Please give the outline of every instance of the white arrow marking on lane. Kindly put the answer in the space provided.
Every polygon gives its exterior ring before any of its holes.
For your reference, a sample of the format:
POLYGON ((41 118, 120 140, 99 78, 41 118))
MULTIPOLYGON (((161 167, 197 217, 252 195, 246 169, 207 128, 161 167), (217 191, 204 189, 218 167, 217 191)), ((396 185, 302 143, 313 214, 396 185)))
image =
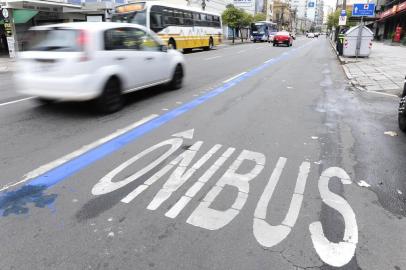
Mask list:
POLYGON ((192 139, 194 135, 194 129, 190 129, 185 131, 177 133, 176 133, 171 136, 175 137, 179 137, 187 139, 192 139))
POLYGON ((87 145, 83 146, 77 150, 58 159, 42 166, 26 174, 23 179, 19 181, 14 183, 8 184, 0 188, 0 191, 2 191, 23 183, 29 180, 37 177, 75 158, 117 137, 155 118, 159 116, 155 114, 153 114, 140 120, 124 128, 120 129, 109 135, 94 142, 87 145))

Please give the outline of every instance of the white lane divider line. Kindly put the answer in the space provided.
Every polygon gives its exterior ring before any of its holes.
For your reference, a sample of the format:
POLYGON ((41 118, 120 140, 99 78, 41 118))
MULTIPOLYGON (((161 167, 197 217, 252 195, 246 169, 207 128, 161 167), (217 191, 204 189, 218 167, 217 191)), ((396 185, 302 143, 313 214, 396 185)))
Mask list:
POLYGON ((273 59, 272 57, 271 59, 269 59, 263 63, 268 63, 274 60, 273 59))
POLYGON ((245 50, 240 50, 242 51, 238 51, 237 54, 240 54, 245 52, 245 50))
POLYGON ((242 73, 236 75, 224 81, 223 82, 223 83, 227 83, 245 74, 246 74, 246 72, 242 72, 242 73))
POLYGON ((35 98, 36 97, 26 97, 28 98, 24 98, 16 100, 3 103, 0 103, 0 107, 13 104, 16 103, 28 100, 35 98))
POLYGON ((89 144, 82 147, 56 160, 42 166, 26 174, 23 179, 17 182, 4 185, 0 188, 0 192, 15 186, 23 183, 29 180, 37 177, 79 156, 111 140, 116 138, 141 125, 159 116, 159 115, 155 114, 146 117, 128 126, 118 130, 111 134, 107 136, 89 144))
POLYGON ((206 58, 203 60, 212 60, 215 59, 223 57, 221 56, 214 56, 212 57, 206 58))

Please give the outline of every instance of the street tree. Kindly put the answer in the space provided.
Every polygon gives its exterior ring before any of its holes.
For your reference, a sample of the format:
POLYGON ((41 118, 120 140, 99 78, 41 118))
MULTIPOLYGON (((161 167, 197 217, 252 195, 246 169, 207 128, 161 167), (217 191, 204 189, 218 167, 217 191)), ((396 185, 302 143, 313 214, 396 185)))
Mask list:
POLYGON ((266 19, 266 14, 259 12, 261 13, 256 13, 253 18, 253 21, 256 22, 261 21, 265 21, 266 19))
POLYGON ((235 38, 235 31, 238 29, 240 20, 243 15, 242 11, 234 6, 234 5, 229 4, 226 8, 222 14, 222 19, 223 23, 232 29, 232 41, 234 44, 235 38))
POLYGON ((243 43, 243 40, 242 29, 249 26, 254 20, 253 16, 252 15, 245 12, 244 10, 236 8, 235 6, 230 4, 231 5, 227 5, 226 9, 222 14, 222 19, 223 23, 232 29, 232 41, 234 44, 235 40, 235 33, 239 31, 241 39, 243 43))

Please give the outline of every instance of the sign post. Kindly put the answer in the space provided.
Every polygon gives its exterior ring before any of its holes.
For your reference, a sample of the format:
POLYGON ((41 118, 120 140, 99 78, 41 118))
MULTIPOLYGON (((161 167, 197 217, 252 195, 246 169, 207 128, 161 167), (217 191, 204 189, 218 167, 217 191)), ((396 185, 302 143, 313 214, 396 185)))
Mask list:
POLYGON ((372 18, 375 14, 375 4, 371 4, 367 3, 369 4, 355 4, 353 5, 352 16, 355 17, 361 17, 361 22, 359 26, 358 37, 357 35, 356 52, 356 59, 359 55, 361 46, 363 27, 364 27, 364 22, 363 20, 365 16, 369 17, 372 16, 372 18))
POLYGON ((4 26, 9 54, 10 58, 15 58, 16 51, 18 50, 17 44, 15 40, 15 34, 16 32, 14 23, 13 18, 13 13, 12 9, 3 8, 1 11, 4 19, 4 26))

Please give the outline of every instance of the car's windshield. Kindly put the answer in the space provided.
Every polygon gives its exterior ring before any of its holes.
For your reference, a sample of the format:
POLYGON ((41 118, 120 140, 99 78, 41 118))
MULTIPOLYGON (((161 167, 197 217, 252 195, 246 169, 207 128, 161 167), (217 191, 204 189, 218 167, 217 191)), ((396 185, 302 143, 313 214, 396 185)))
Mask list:
POLYGON ((144 10, 145 11, 141 11, 126 13, 117 13, 112 16, 112 21, 114 22, 118 22, 133 23, 141 25, 146 26, 146 11, 144 10))
POLYGON ((32 51, 60 51, 71 52, 80 51, 83 49, 78 42, 78 38, 80 31, 75 29, 53 28, 55 29, 37 30, 30 30, 27 34, 28 46, 25 50, 32 51))

